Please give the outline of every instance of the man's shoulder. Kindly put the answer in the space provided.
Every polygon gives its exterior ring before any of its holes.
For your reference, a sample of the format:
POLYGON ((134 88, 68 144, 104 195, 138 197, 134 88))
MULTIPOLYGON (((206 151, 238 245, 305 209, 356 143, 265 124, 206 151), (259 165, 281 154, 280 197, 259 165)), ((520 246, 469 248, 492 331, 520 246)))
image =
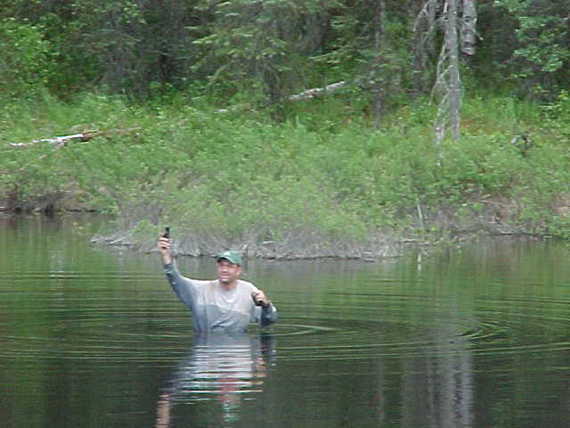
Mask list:
POLYGON ((238 287, 246 289, 253 291, 253 290, 257 290, 257 288, 253 283, 243 280, 239 279, 241 280, 238 280, 238 287))
POLYGON ((189 278, 185 278, 189 284, 191 284, 194 288, 201 289, 212 287, 213 287, 217 284, 217 280, 208 280, 189 278))

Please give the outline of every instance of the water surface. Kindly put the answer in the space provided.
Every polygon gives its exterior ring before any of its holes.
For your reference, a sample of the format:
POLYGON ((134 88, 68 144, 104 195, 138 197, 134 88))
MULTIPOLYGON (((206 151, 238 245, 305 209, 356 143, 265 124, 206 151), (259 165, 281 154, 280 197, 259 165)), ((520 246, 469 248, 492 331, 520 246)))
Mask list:
MULTIPOLYGON (((206 427, 210 426, 337 427, 513 427, 566 426, 570 416, 570 337, 570 286, 569 249, 566 243, 521 239, 489 240, 427 256, 412 252, 408 256, 376 263, 322 261, 302 262, 248 261, 246 278, 265 290, 280 309, 281 321, 266 332, 253 328, 247 335, 203 338, 193 335, 189 313, 170 291, 156 254, 146 255, 91 245, 88 238, 98 229, 100 220, 0 217, 0 418, 2 427, 206 427)), ((211 278, 216 273, 212 259, 179 259, 180 270, 196 278, 211 278)))

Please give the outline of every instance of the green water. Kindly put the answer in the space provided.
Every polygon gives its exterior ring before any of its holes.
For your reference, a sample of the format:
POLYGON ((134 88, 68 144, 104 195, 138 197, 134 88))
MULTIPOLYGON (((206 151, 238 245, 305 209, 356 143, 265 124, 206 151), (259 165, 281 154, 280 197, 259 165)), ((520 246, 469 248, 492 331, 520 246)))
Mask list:
MULTIPOLYGON (((416 254, 379 263, 319 261, 307 262, 248 261, 246 278, 265 290, 277 305, 282 319, 268 333, 253 329, 246 336, 212 340, 193 336, 190 316, 169 289, 156 254, 144 255, 90 244, 89 238, 99 230, 101 219, 0 217, 0 427, 258 427, 566 427, 570 416, 570 273, 568 244, 546 241, 514 239, 490 240, 428 256, 416 254)), ((178 263, 183 273, 196 278, 212 278, 215 273, 213 261, 182 258, 178 263)))

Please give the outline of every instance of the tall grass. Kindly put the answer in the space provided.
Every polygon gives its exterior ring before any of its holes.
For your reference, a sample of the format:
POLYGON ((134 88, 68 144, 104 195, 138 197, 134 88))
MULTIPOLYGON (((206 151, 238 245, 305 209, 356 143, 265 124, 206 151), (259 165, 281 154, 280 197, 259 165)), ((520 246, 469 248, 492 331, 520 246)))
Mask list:
POLYGON ((527 232, 568 236, 568 206, 570 175, 568 165, 568 102, 564 99, 547 111, 509 98, 473 98, 464 103, 462 139, 434 146, 431 128, 433 108, 426 104, 402 108, 386 119, 386 128, 375 130, 353 111, 344 112, 334 100, 337 119, 318 111, 294 114, 288 123, 276 124, 261 114, 218 113, 208 106, 193 102, 133 106, 120 99, 90 94, 68 104, 47 98, 33 105, 11 106, 1 113, 0 141, 22 141, 95 129, 140 128, 137 133, 95 139, 85 143, 72 143, 58 150, 41 143, 23 150, 1 146, 0 171, 1 196, 33 201, 46 195, 67 195, 76 203, 115 214, 120 229, 131 232, 131 239, 143 240, 161 224, 170 223, 188 237, 186 251, 198 254, 210 251, 210 247, 248 245, 259 253, 293 253, 305 255, 356 255, 388 236, 428 236, 482 230, 500 233, 527 232), (530 143, 524 150, 517 143, 523 134, 530 143))

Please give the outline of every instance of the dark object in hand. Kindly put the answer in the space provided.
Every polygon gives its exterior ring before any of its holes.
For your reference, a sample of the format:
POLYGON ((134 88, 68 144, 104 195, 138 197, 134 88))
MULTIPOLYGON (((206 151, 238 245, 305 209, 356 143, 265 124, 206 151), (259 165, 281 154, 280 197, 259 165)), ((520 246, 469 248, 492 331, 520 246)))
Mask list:
POLYGON ((170 239, 170 227, 165 227, 165 228, 164 232, 162 236, 165 238, 170 239))
POLYGON ((252 294, 252 298, 256 306, 267 307, 269 306, 269 303, 265 304, 262 300, 258 299, 257 293, 253 292, 252 294))

